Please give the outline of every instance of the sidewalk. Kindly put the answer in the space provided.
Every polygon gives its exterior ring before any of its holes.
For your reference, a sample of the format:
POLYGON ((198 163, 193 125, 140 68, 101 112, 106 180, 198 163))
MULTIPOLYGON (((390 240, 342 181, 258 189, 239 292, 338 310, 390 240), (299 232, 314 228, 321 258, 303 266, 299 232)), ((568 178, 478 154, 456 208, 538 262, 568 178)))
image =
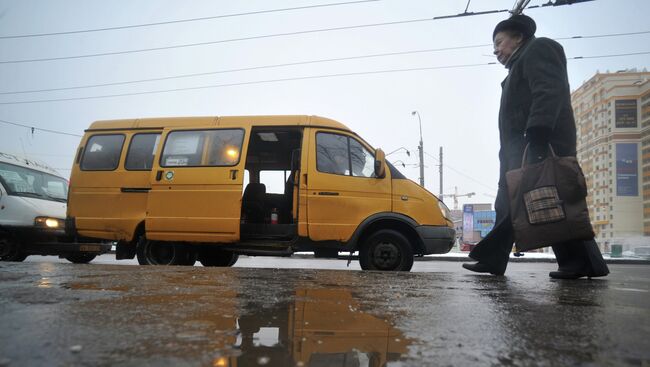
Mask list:
MULTIPOLYGON (((416 258, 416 261, 448 261, 473 262, 474 260, 468 257, 469 252, 450 252, 446 254, 434 255, 427 255, 423 257, 416 258)), ((528 252, 526 253, 522 253, 523 256, 518 257, 511 253, 509 262, 548 262, 552 263, 557 262, 553 253, 542 253, 528 252)), ((607 264, 627 264, 650 265, 650 259, 647 258, 627 256, 612 258, 607 253, 602 255, 607 264)))
MULTIPOLYGON (((469 262, 476 261, 468 257, 469 252, 450 252, 445 254, 431 255, 426 255, 422 257, 416 257, 414 261, 446 261, 469 262)), ((523 256, 518 257, 511 253, 509 262, 528 262, 551 263, 555 263, 556 259, 553 253, 538 253, 530 252, 528 253, 523 253, 523 256)), ((626 256, 614 258, 610 257, 608 253, 603 254, 604 259, 607 264, 625 264, 650 265, 650 259, 646 258, 626 256)), ((292 257, 297 258, 315 258, 311 252, 299 252, 293 254, 292 257)), ((338 258, 349 258, 348 254, 344 252, 340 252, 338 258)), ((359 260, 356 254, 352 256, 352 260, 359 260)))

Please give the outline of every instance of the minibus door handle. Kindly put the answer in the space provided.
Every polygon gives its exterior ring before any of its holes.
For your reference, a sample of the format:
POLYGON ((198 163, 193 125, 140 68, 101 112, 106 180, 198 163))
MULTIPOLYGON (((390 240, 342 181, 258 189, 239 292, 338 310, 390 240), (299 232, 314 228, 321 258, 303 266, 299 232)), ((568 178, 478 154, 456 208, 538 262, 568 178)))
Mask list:
POLYGON ((160 181, 162 178, 163 170, 158 170, 156 174, 156 181, 160 181))
POLYGON ((239 171, 235 170, 230 170, 230 177, 232 180, 236 180, 237 176, 237 172, 239 171))

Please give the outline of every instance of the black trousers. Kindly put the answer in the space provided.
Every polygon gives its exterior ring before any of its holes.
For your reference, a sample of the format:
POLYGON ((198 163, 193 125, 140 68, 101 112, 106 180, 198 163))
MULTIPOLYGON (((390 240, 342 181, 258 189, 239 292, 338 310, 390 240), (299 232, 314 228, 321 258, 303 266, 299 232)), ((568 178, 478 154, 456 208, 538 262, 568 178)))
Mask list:
MULTIPOLYGON (((496 218, 494 228, 477 245, 469 254, 471 258, 489 266, 497 272, 505 272, 514 241, 514 231, 512 227, 509 212, 509 200, 506 186, 500 184, 495 203, 496 218)), ((586 274, 608 274, 609 270, 594 239, 589 240, 576 240, 552 245, 560 271, 572 272, 586 274)))

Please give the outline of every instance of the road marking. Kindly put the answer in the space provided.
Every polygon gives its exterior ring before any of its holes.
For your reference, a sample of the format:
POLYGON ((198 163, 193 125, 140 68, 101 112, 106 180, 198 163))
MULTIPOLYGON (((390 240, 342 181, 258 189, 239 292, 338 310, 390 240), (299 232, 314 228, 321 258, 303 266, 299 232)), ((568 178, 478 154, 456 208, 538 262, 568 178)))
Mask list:
POLYGON ((612 288, 615 290, 625 291, 634 292, 640 292, 645 293, 650 292, 647 290, 631 288, 612 288))

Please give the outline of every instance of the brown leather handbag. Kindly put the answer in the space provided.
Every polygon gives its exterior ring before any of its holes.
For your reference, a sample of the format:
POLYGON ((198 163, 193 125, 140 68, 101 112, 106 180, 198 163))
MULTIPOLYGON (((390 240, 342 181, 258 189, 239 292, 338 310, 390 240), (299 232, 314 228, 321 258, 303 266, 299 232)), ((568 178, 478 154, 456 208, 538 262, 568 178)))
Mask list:
POLYGON ((587 191, 585 178, 581 168, 576 158, 571 156, 563 157, 557 157, 549 143, 550 156, 541 162, 527 165, 528 144, 524 151, 521 168, 506 172, 506 178, 510 204, 512 225, 514 229, 515 245, 518 251, 525 251, 548 246, 571 240, 592 239, 594 235, 590 220, 586 202, 587 191))

